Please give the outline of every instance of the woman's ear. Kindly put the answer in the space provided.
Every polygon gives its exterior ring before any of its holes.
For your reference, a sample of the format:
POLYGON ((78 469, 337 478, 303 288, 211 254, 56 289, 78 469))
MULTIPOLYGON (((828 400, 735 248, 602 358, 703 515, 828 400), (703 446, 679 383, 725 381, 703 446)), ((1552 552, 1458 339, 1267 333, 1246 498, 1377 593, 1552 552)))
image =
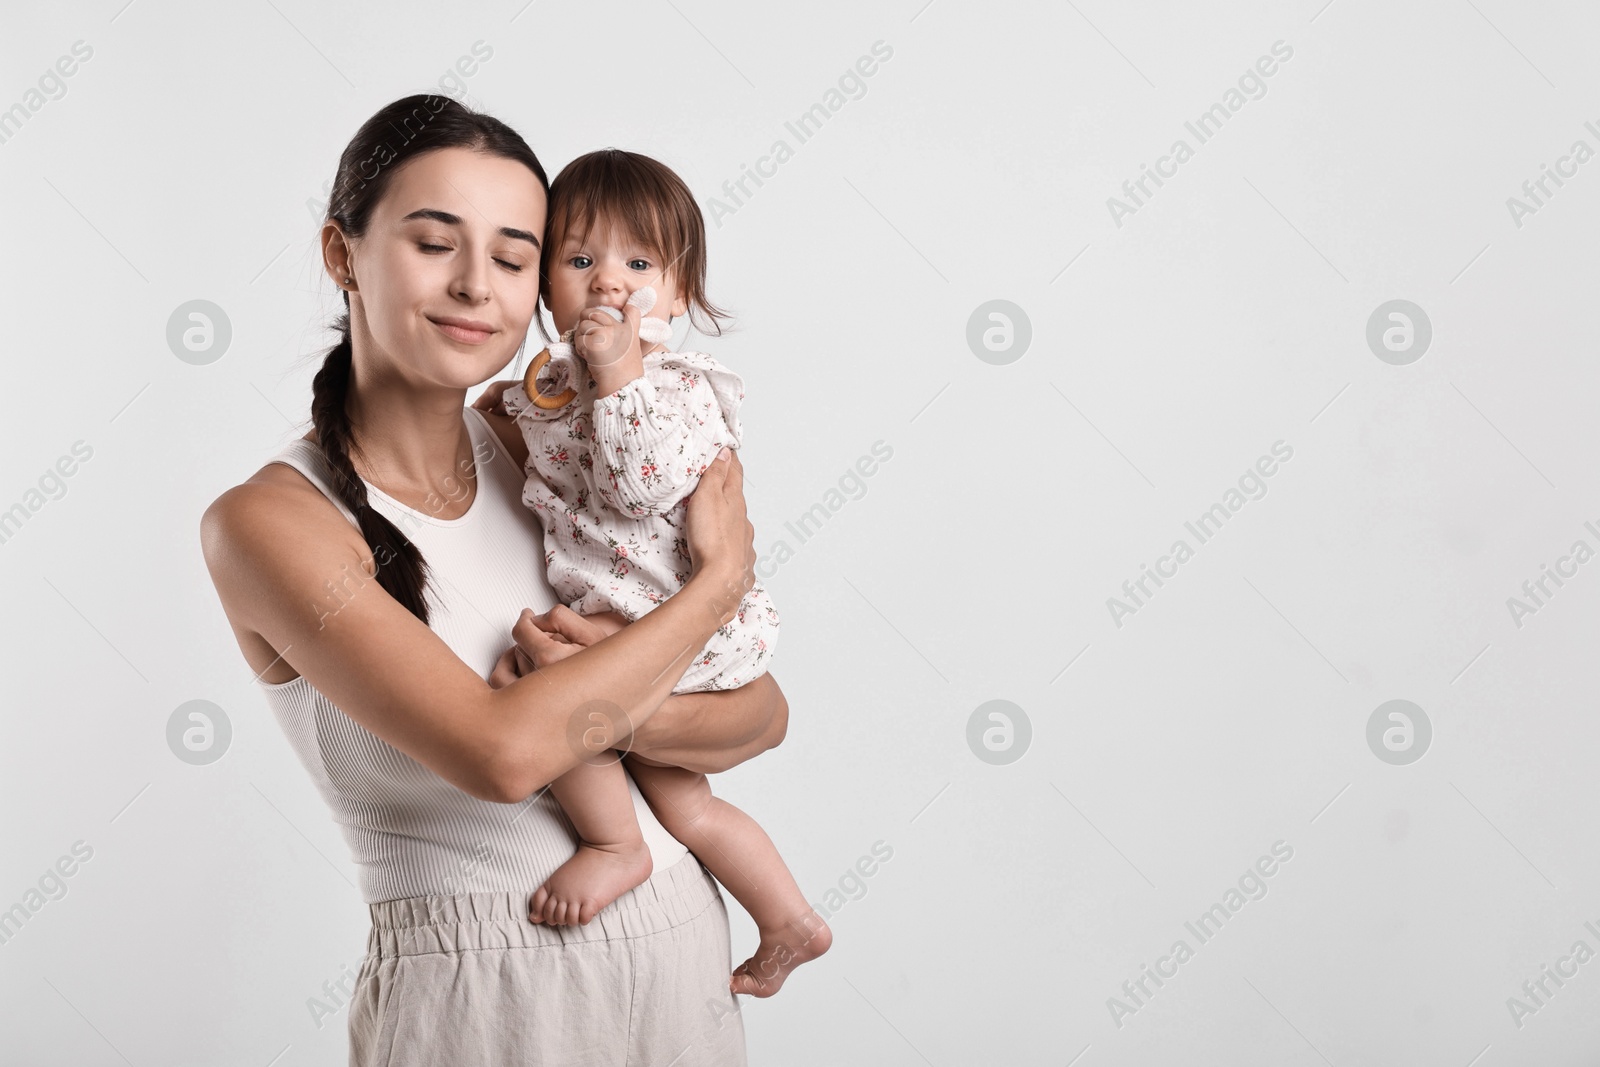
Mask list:
POLYGON ((335 221, 329 219, 324 225, 320 234, 325 269, 340 289, 353 288, 350 245, 339 224, 335 221))

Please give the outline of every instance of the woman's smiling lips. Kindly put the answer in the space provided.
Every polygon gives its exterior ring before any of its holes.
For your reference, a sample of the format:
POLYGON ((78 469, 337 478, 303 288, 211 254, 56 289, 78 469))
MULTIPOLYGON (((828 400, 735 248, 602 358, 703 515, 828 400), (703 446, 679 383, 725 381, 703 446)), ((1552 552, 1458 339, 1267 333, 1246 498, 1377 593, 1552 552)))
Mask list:
POLYGON ((455 317, 430 317, 430 321, 440 328, 442 332, 456 340, 470 344, 482 344, 495 332, 493 327, 481 321, 455 317))

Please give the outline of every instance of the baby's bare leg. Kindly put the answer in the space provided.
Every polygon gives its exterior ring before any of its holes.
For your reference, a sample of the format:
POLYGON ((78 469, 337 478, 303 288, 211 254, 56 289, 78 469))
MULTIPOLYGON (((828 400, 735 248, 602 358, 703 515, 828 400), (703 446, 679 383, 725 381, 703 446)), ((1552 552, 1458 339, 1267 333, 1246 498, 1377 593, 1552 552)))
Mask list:
POLYGON ((705 775, 675 767, 659 767, 628 757, 628 769, 665 828, 690 849, 749 913, 761 932, 757 952, 734 971, 730 984, 731 991, 765 998, 777 992, 792 969, 824 953, 831 944, 831 930, 806 900, 770 838, 753 819, 737 807, 713 795, 705 775))
POLYGON ((577 851, 534 893, 529 910, 530 922, 557 925, 589 923, 597 913, 623 893, 645 881, 652 873, 652 859, 641 834, 621 763, 615 760, 598 766, 581 763, 548 786, 581 837, 577 851))

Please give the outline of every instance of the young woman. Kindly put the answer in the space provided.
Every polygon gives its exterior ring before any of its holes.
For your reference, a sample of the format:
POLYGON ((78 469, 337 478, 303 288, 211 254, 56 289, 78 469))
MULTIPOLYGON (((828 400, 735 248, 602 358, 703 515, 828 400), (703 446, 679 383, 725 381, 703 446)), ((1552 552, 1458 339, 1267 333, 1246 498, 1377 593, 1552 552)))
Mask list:
POLYGON ((655 872, 581 927, 530 922, 529 897, 577 848, 578 836, 545 787, 575 766, 629 751, 633 760, 706 772, 722 771, 782 741, 788 708, 770 674, 736 690, 670 695, 675 682, 754 584, 753 530, 745 515, 739 459, 726 452, 704 475, 686 510, 693 575, 670 600, 631 624, 614 616, 593 622, 564 608, 530 559, 543 557, 542 528, 522 502, 525 445, 511 420, 465 407, 466 392, 510 363, 534 319, 548 185, 539 161, 516 132, 445 97, 413 96, 389 104, 364 124, 341 156, 322 235, 323 262, 345 299, 338 343, 313 381, 312 430, 210 506, 200 528, 207 564, 244 657, 351 846, 373 922, 349 1019, 352 1064, 745 1064, 743 1029, 731 991, 727 910, 715 883, 694 856, 664 830, 630 779, 630 791, 655 872))

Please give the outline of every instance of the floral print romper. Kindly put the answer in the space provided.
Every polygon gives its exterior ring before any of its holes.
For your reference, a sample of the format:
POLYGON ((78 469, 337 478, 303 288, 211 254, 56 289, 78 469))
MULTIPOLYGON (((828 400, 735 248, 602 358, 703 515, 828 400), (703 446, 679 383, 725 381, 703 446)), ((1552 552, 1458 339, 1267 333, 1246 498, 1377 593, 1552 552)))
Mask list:
MULTIPOLYGON (((538 390, 548 397, 573 387, 578 395, 559 410, 534 407, 521 383, 505 389, 504 410, 515 419, 529 448, 523 502, 539 516, 544 530, 545 564, 550 585, 569 608, 586 615, 615 609, 632 622, 669 597, 688 579, 692 568, 684 526, 686 501, 721 445, 737 449, 743 441, 737 412, 744 395, 740 377, 702 352, 656 352, 644 357, 644 374, 601 398, 586 367, 574 359, 553 359, 539 372, 538 390)), ((717 631, 674 689, 675 693, 738 688, 766 671, 776 643, 780 618, 759 580, 744 596, 735 618, 717 631)))

